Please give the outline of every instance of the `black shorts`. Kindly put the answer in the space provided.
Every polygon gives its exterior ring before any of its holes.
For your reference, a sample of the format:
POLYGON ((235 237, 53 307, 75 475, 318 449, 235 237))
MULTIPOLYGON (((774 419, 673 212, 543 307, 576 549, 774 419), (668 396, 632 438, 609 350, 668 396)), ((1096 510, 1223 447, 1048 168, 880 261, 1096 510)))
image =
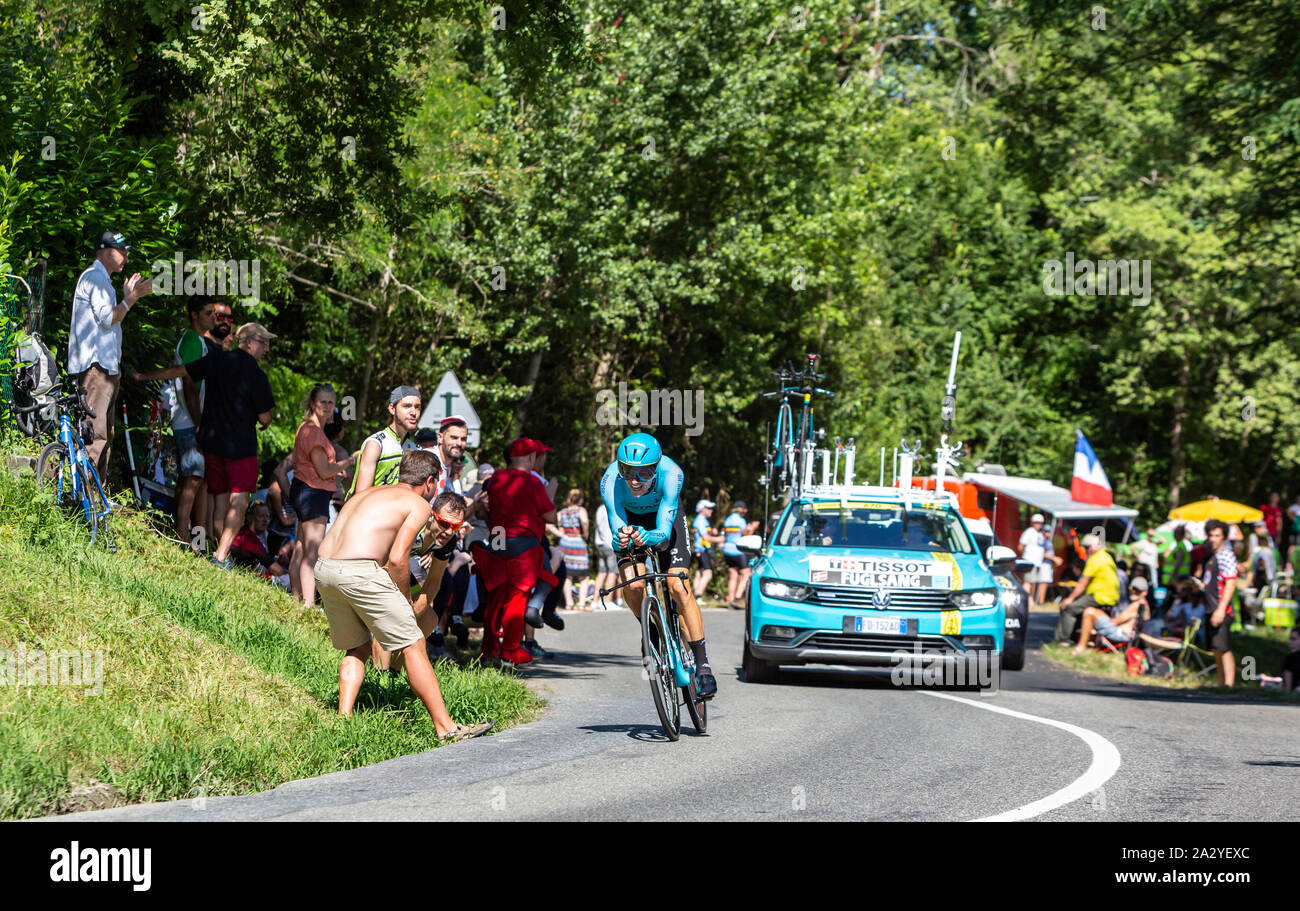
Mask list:
POLYGON ((300 521, 308 521, 316 519, 328 519, 330 503, 334 492, 328 490, 313 488, 295 477, 290 487, 290 501, 295 513, 300 521))
POLYGON ((1216 627, 1209 624, 1208 614, 1207 613, 1206 626, 1206 641, 1210 650, 1224 652, 1231 651, 1230 629, 1233 618, 1231 614, 1225 615, 1223 623, 1216 627))
POLYGON ((708 549, 701 551, 696 551, 694 555, 702 570, 708 571, 712 571, 712 552, 708 549))
MULTIPOLYGON (((658 548, 661 553, 666 555, 666 565, 661 562, 660 570, 677 569, 689 569, 692 555, 692 537, 684 514, 680 512, 673 524, 671 537, 658 548)), ((628 513, 626 517, 627 524, 647 530, 652 530, 657 527, 657 514, 628 513)), ((617 552, 619 567, 635 561, 635 557, 629 554, 617 552)))
POLYGON ((722 555, 729 568, 733 568, 739 570, 747 569, 749 566, 748 556, 743 553, 736 555, 731 555, 723 552, 722 555))

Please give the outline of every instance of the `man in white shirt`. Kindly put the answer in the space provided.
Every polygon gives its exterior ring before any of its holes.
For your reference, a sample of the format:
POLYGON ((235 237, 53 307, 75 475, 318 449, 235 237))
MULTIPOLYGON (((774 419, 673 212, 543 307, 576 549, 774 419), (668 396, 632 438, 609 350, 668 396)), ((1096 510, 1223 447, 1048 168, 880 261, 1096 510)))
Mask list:
POLYGON ((1047 543, 1050 539, 1044 532, 1045 517, 1040 513, 1034 513, 1031 518, 1030 526, 1024 530, 1020 539, 1021 559, 1034 564, 1034 568, 1028 571, 1024 580, 1025 589, 1031 603, 1036 606, 1040 606, 1045 602, 1047 589, 1054 577, 1053 557, 1047 555, 1047 543))
POLYGON ((137 272, 124 281, 125 298, 119 304, 110 276, 122 270, 128 259, 129 246, 121 233, 105 231, 99 235, 95 245, 95 260, 80 276, 74 292, 69 340, 68 371, 84 392, 87 405, 93 413, 93 442, 87 446, 87 454, 104 484, 114 429, 114 409, 121 376, 122 320, 137 300, 152 291, 152 279, 143 279, 137 272))
POLYGON ((1156 530, 1148 529, 1146 533, 1146 537, 1135 542, 1133 550, 1138 562, 1148 567, 1150 583, 1154 586, 1159 578, 1159 545, 1156 530))

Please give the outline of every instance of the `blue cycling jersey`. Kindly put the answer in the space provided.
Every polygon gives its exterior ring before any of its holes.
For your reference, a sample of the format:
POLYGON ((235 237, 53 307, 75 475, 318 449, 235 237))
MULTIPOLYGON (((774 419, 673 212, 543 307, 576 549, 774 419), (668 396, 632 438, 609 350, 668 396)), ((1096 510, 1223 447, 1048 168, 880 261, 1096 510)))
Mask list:
POLYGON ((673 525, 678 515, 680 494, 684 484, 684 471, 671 459, 665 456, 660 459, 656 474, 647 492, 641 496, 634 496, 619 473, 617 461, 611 462, 600 481, 601 496, 607 510, 613 539, 613 549, 620 550, 618 537, 621 529, 629 523, 628 514, 636 516, 638 525, 648 517, 654 517, 654 528, 641 533, 645 544, 651 547, 660 544, 672 537, 673 525))

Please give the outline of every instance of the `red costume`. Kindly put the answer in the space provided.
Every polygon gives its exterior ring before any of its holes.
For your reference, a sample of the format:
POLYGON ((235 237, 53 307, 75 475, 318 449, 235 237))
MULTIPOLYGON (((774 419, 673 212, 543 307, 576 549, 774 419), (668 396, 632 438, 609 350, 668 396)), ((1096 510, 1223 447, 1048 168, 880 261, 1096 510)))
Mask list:
POLYGON ((541 482, 530 471, 506 468, 496 471, 483 486, 489 497, 489 526, 495 531, 486 545, 476 545, 474 552, 476 571, 482 578, 488 595, 484 618, 482 653, 484 659, 500 658, 515 664, 527 664, 533 657, 520 646, 525 626, 525 612, 529 595, 539 580, 555 586, 559 581, 543 565, 543 550, 540 544, 546 526, 542 516, 555 508, 541 482), (504 530, 504 543, 497 529, 504 530))

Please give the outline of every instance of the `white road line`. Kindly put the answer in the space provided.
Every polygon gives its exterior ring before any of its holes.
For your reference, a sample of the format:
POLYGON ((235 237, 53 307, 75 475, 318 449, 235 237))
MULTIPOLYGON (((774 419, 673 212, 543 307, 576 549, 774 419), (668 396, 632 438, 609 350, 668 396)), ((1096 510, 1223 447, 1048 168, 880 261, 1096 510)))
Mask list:
POLYGON ((982 709, 1021 719, 1032 721, 1065 730, 1084 741, 1092 752, 1092 762, 1084 774, 1067 786, 1041 799, 1006 812, 973 821, 1018 821, 1033 818, 1079 799, 1097 790, 1116 773, 1122 763, 1119 751, 1109 740, 1092 731, 1060 721, 1019 712, 985 702, 923 689, 923 694, 967 704, 982 709))

